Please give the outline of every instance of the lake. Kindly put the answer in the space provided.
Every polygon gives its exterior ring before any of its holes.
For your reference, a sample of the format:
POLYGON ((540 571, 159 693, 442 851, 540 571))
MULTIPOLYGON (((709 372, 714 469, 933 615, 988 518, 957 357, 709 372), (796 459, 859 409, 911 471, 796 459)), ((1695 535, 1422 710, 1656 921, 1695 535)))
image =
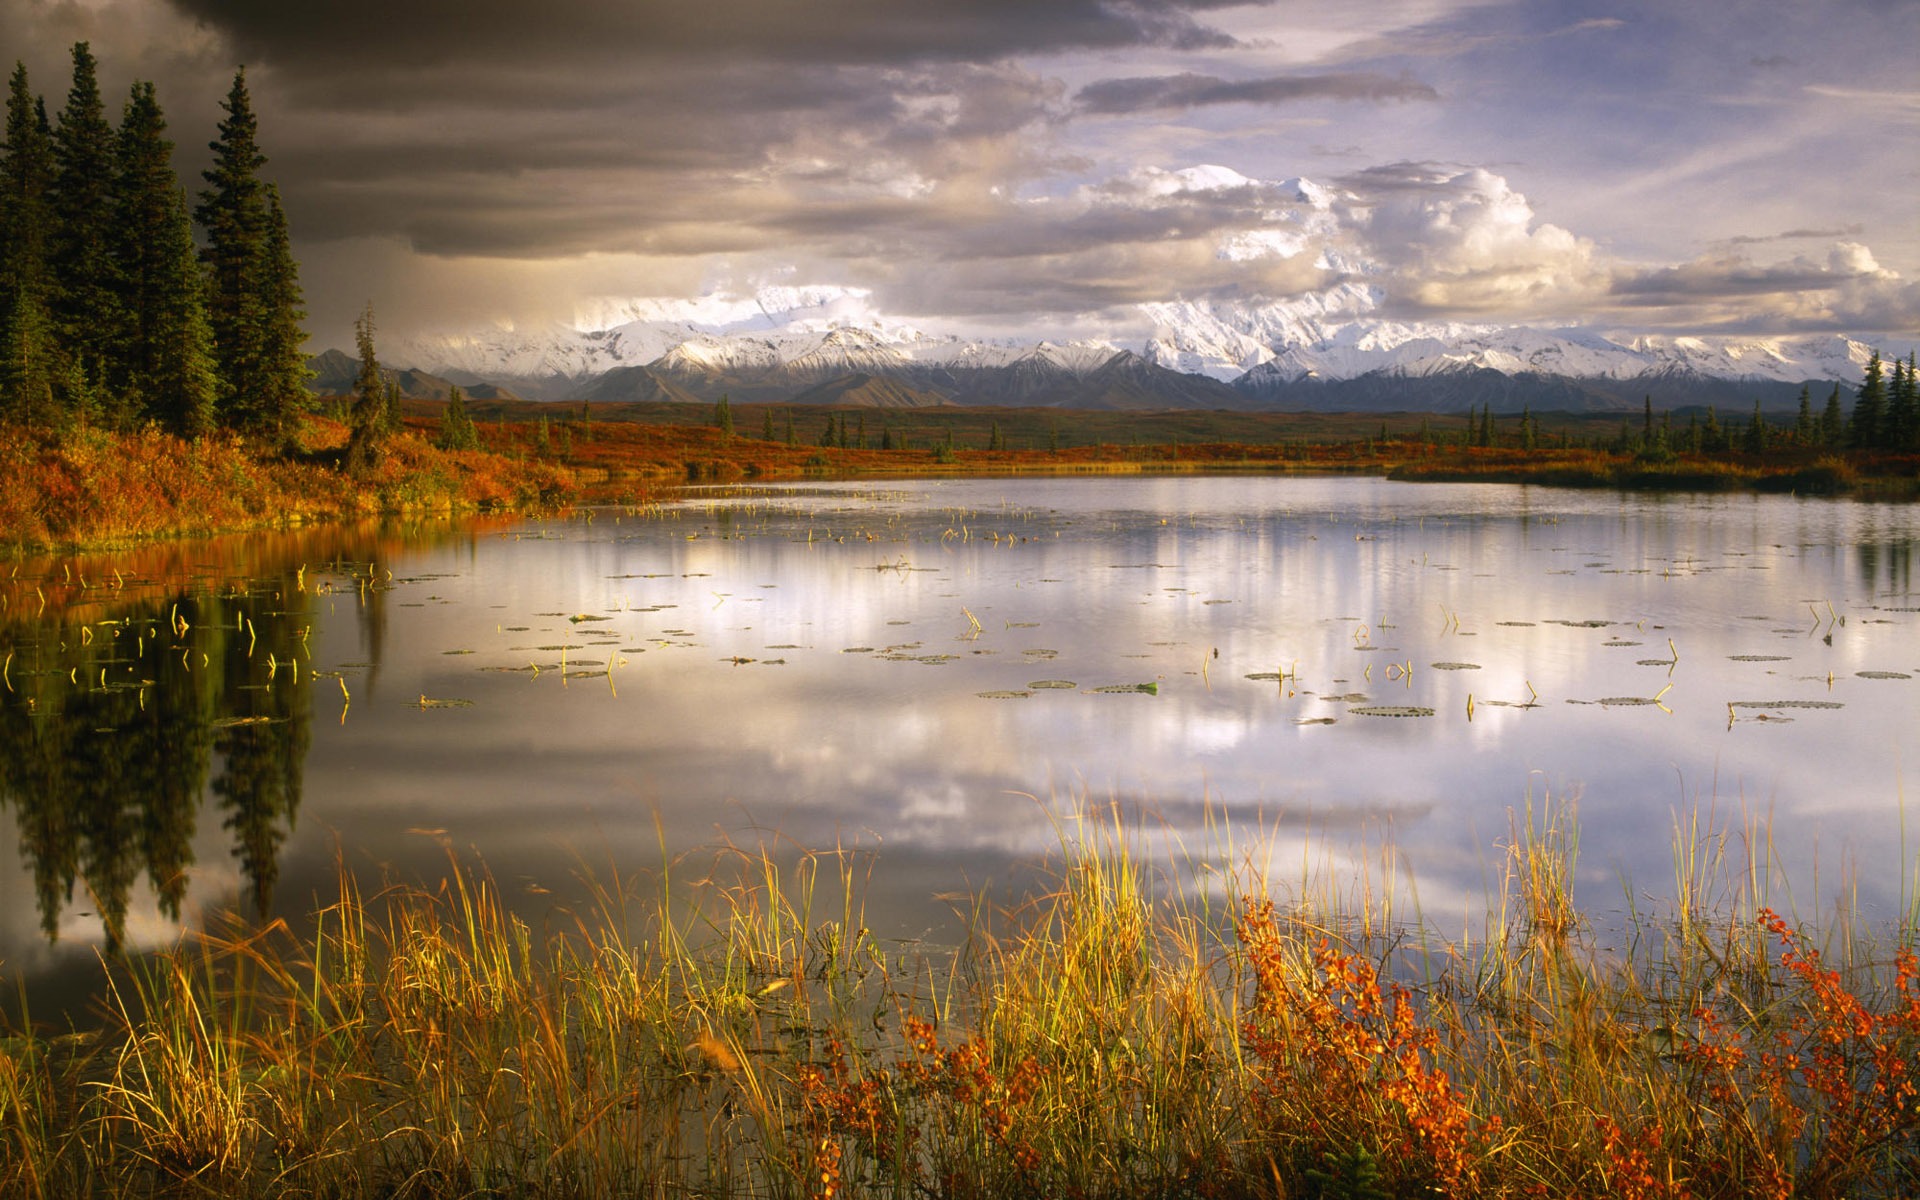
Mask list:
POLYGON ((970 894, 1014 895, 1046 855, 1079 837, 1082 815, 1118 802, 1140 843, 1193 877, 1251 864, 1293 898, 1366 888, 1441 931, 1470 927, 1501 879, 1504 843, 1529 806, 1578 810, 1580 901, 1595 916, 1672 903, 1676 836, 1759 868, 1764 898, 1803 917, 1888 919, 1914 890, 1915 846, 1903 828, 1920 724, 1920 600, 1912 571, 1920 508, 1774 496, 1621 494, 1339 477, 1167 477, 824 483, 713 490, 644 510, 602 509, 550 521, 436 521, 265 535, 20 565, 0 585, 0 974, 45 984, 87 975, 99 945, 153 946, 225 908, 300 916, 335 894, 342 867, 366 882, 437 880, 451 857, 484 864, 530 921, 579 895, 579 878, 641 877, 671 856, 694 875, 725 845, 856 853, 876 933, 951 941, 970 894))

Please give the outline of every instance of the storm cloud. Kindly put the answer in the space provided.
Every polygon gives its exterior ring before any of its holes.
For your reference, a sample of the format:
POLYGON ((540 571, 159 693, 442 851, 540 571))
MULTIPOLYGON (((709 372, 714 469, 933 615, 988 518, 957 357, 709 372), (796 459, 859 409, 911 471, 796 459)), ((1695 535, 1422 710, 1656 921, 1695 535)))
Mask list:
POLYGON ((1356 100, 1438 100, 1435 89, 1406 75, 1395 78, 1366 73, 1275 77, 1236 81, 1187 72, 1183 75, 1105 80, 1082 89, 1076 96, 1077 107, 1088 113, 1113 114, 1177 110, 1224 104, 1274 105, 1309 99, 1356 100))
POLYGON ((342 344, 369 299, 395 334, 437 326, 575 319, 589 298, 675 296, 775 282, 863 287, 882 310, 929 325, 945 319, 1051 331, 1101 329, 1154 300, 1300 296, 1363 282, 1388 316, 1529 321, 1904 328, 1920 258, 1910 198, 1919 159, 1907 47, 1920 39, 1920 6, 1841 0, 1803 10, 1747 0, 1708 6, 1581 0, 1381 0, 1358 18, 1339 0, 984 0, 964 5, 870 0, 708 0, 702 3, 490 0, 265 4, 247 0, 0 0, 0 34, 58 115, 73 41, 92 42, 112 112, 135 78, 157 82, 186 186, 194 190, 231 71, 245 64, 269 164, 292 221, 317 347, 342 344))

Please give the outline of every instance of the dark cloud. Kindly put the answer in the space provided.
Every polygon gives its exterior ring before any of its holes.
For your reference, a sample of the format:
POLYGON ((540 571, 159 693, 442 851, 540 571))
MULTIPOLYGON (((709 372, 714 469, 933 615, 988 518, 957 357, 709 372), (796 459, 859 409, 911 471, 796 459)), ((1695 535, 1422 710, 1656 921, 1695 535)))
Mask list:
POLYGON ((636 65, 693 58, 787 62, 876 64, 945 61, 989 61, 1014 55, 1150 45, 1181 49, 1217 48, 1233 42, 1195 15, 1231 5, 1224 0, 970 0, 966 4, 885 0, 629 0, 550 0, 536 5, 519 0, 337 0, 326 3, 262 3, 258 0, 169 0, 180 11, 223 32, 247 61, 356 76, 372 70, 427 68, 454 62, 474 72, 473 85, 485 87, 486 71, 537 62, 552 66, 629 62, 636 65))
POLYGON ((1732 245, 1749 245, 1791 240, 1828 240, 1845 237, 1858 237, 1864 230, 1864 226, 1858 222, 1846 226, 1824 229, 1793 229, 1770 235, 1737 235, 1725 240, 1732 245))
POLYGON ((1619 276, 1611 282, 1610 294, 1631 303, 1662 305, 1691 300, 1740 298, 1835 288, 1854 280, 1869 280, 1884 275, 1869 258, 1838 248, 1826 263, 1817 262, 1801 256, 1776 264, 1757 264, 1741 256, 1731 255, 1619 276))
POLYGON ((1075 99, 1076 108, 1089 114, 1112 115, 1152 111, 1175 111, 1222 104, 1274 105, 1311 100, 1370 101, 1395 100, 1438 100, 1438 94, 1432 87, 1407 75, 1391 77, 1371 72, 1272 77, 1247 80, 1230 80, 1208 75, 1185 73, 1177 75, 1104 80, 1081 89, 1075 99))

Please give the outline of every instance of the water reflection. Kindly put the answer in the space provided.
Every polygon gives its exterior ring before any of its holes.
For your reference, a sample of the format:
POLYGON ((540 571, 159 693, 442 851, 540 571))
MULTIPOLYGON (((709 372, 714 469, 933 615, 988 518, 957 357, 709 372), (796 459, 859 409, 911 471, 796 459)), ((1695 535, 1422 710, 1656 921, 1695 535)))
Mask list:
POLYGON ((913 937, 947 916, 939 895, 997 883, 1075 835, 1074 808, 1117 798, 1150 814, 1151 837, 1194 865, 1270 867, 1282 893, 1382 869, 1433 923, 1458 931, 1497 880, 1510 812, 1543 793, 1580 798, 1582 901, 1602 907, 1669 893, 1675 816, 1701 808, 1752 845, 1771 898, 1810 916, 1847 902, 1884 912, 1907 896, 1915 863, 1898 818, 1920 706, 1920 617, 1908 564, 1920 509, 1776 497, 1655 497, 1328 479, 1179 479, 842 484, 710 494, 648 514, 614 511, 522 525, 325 534, 313 539, 168 549, 172 562, 41 563, 0 588, 14 688, 4 701, 4 804, 15 812, 22 876, 0 875, 0 919, 14 888, 40 928, 0 925, 0 958, 14 971, 49 934, 135 945, 218 903, 296 916, 330 895, 339 862, 366 879, 435 880, 449 847, 481 857, 536 928, 581 870, 628 875, 717 841, 873 849, 875 928, 913 937))
POLYGON ((42 934, 100 940, 111 952, 126 942, 130 902, 143 881, 157 914, 178 923, 198 856, 195 845, 204 805, 216 816, 248 906, 261 915, 272 907, 282 848, 299 815, 316 688, 335 684, 313 664, 309 645, 321 596, 344 586, 361 599, 355 612, 377 663, 388 587, 375 578, 376 565, 455 536, 446 528, 370 528, 223 540, 116 555, 29 561, 15 568, 0 591, 6 619, 0 623, 0 809, 11 811, 42 934))

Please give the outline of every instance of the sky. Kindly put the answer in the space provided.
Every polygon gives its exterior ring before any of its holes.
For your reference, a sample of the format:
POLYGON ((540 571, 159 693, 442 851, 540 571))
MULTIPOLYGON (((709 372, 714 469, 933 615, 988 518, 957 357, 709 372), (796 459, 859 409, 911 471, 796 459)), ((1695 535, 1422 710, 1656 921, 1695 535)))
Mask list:
POLYGON ((1339 305, 1364 292, 1372 318, 1682 333, 1901 335, 1920 330, 1920 4, 1913 0, 1380 0, 969 0, 329 0, 0 0, 0 55, 21 61, 56 118, 68 90, 73 42, 89 42, 113 113, 136 78, 155 82, 185 186, 197 191, 222 97, 244 65, 271 179, 282 189, 308 300, 311 349, 350 345, 352 321, 370 303, 387 334, 583 322, 627 299, 749 294, 769 285, 861 287, 889 318, 976 335, 1112 336, 1129 332, 1147 301, 1339 305))

